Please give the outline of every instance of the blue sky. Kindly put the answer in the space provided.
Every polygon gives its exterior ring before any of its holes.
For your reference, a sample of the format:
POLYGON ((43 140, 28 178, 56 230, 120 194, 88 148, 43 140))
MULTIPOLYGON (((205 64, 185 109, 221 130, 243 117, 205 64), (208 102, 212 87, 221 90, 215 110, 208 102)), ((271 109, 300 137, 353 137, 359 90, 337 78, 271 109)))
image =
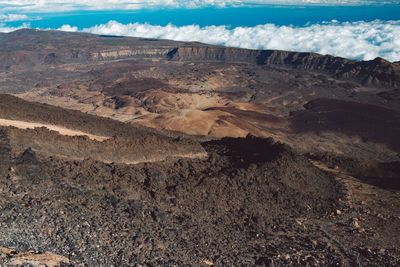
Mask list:
POLYGON ((108 10, 112 9, 127 10, 146 8, 193 8, 216 7, 222 8, 225 7, 232 7, 249 6, 268 4, 307 5, 355 5, 378 4, 399 4, 400 0, 312 0, 247 0, 243 1, 237 0, 154 0, 0 0, 0 13, 11 12, 19 13, 22 12, 59 12, 79 10, 108 10))

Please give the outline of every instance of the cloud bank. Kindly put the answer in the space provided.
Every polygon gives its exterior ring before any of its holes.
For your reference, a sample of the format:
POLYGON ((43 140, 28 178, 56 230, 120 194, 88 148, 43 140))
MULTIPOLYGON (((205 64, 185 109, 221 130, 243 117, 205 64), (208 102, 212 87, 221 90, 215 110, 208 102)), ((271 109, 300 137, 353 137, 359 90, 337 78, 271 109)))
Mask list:
POLYGON ((79 10, 123 10, 147 8, 193 8, 216 7, 220 8, 227 7, 233 7, 251 5, 278 4, 289 5, 354 5, 377 4, 399 4, 400 0, 387 0, 383 1, 379 0, 39 0, 0 0, 0 13, 9 12, 36 12, 40 13, 53 12, 61 12, 79 10))
POLYGON ((21 14, 0 14, 0 22, 9 22, 29 20, 29 17, 27 15, 21 14))
MULTIPOLYGON (((81 30, 82 31, 97 34, 128 36, 167 39, 182 41, 196 41, 211 44, 253 49, 276 49, 294 51, 314 52, 354 59, 369 60, 379 56, 390 61, 400 61, 400 21, 383 22, 378 20, 371 22, 351 22, 340 23, 335 21, 323 24, 318 24, 302 27, 278 26, 271 24, 260 25, 253 27, 239 27, 231 29, 225 26, 214 26, 200 27, 196 25, 183 26, 179 27, 173 25, 159 26, 135 23, 124 24, 114 21, 81 30)), ((65 24, 60 30, 71 31, 78 31, 78 28, 65 24)))

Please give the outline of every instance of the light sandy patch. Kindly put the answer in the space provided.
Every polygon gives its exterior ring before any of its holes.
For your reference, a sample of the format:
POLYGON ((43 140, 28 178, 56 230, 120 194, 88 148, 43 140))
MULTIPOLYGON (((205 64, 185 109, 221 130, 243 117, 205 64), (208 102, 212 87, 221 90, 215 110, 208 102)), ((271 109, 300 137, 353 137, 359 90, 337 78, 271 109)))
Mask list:
POLYGON ((61 266, 62 263, 70 263, 69 259, 63 256, 59 255, 50 252, 38 253, 33 252, 35 251, 18 252, 12 249, 4 247, 0 247, 0 259, 8 259, 8 264, 14 266, 18 265, 19 266, 24 265, 41 266, 45 266, 54 267, 61 266))
MULTIPOLYGON (((170 155, 152 158, 153 159, 143 159, 135 161, 121 161, 121 163, 130 164, 135 164, 157 162, 163 161, 167 159, 168 158, 180 158, 199 159, 204 159, 208 157, 208 153, 206 152, 199 152, 197 153, 181 153, 170 155)), ((108 163, 112 163, 110 162, 105 162, 108 163)))
POLYGON ((80 131, 74 130, 59 126, 55 125, 45 124, 41 123, 29 122, 16 120, 0 119, 0 126, 12 126, 23 129, 33 129, 36 127, 45 127, 49 129, 50 130, 59 132, 61 135, 74 136, 86 136, 92 140, 103 141, 107 139, 109 139, 109 137, 99 136, 87 133, 80 131))

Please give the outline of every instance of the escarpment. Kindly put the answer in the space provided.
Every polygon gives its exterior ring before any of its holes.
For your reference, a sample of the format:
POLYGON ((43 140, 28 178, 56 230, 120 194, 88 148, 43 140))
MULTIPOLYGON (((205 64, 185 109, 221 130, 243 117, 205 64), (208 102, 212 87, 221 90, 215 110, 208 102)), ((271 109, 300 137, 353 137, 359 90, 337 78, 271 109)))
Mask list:
POLYGON ((91 53, 89 58, 95 60, 121 59, 131 57, 165 57, 171 49, 167 48, 149 48, 144 47, 140 48, 129 48, 114 50, 106 50, 97 52, 93 52, 91 53))
POLYGON ((190 61, 206 61, 229 62, 241 62, 266 66, 282 66, 297 69, 302 69, 327 73, 331 75, 335 78, 342 79, 354 80, 366 86, 373 86, 391 88, 400 88, 400 65, 397 63, 392 63, 379 57, 368 61, 358 61, 327 55, 322 55, 314 53, 293 52, 276 50, 249 50, 236 48, 214 47, 210 46, 204 47, 191 46, 193 47, 181 47, 171 50, 168 54, 169 60, 190 61))
POLYGON ((251 50, 234 48, 230 48, 209 46, 192 46, 188 47, 179 47, 170 51, 168 55, 171 60, 192 61, 209 61, 232 62, 242 62, 255 63, 260 51, 256 50, 251 50))

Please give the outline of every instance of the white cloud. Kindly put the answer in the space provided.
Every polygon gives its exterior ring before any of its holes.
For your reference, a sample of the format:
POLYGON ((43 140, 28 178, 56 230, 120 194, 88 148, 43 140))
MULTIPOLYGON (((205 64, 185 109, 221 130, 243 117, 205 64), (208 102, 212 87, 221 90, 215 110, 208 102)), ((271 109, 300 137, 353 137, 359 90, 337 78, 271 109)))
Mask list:
MULTIPOLYGON (((231 29, 225 26, 214 26, 200 27, 196 25, 183 26, 179 27, 170 24, 166 26, 158 26, 138 23, 122 24, 112 20, 106 24, 98 25, 90 28, 82 29, 82 31, 97 34, 103 34, 168 39, 180 41, 197 41, 212 44, 254 49, 278 49, 282 50, 314 52, 356 59, 369 60, 378 56, 391 61, 400 61, 400 21, 383 22, 378 20, 371 22, 350 22, 343 23, 333 22, 302 27, 278 26, 271 24, 260 25, 253 27, 239 27, 231 29)), ((60 29, 77 30, 77 28, 65 25, 60 29)))
POLYGON ((0 32, 2 33, 6 33, 18 30, 19 29, 25 28, 29 28, 30 27, 29 23, 24 23, 20 26, 18 27, 11 27, 7 26, 3 23, 0 23, 0 32))
POLYGON ((8 22, 29 20, 29 17, 27 15, 21 14, 0 14, 0 22, 8 22))
POLYGON ((58 30, 68 32, 76 32, 78 31, 78 27, 74 26, 73 27, 69 25, 63 25, 63 26, 58 29, 58 30))
POLYGON ((148 8, 160 8, 164 7, 171 8, 198 8, 214 6, 215 7, 222 7, 240 5, 242 1, 238 0, 39 0, 41 1, 33 0, 0 0, 0 11, 27 12, 58 12, 78 10, 108 10, 117 9, 122 10, 148 8))

